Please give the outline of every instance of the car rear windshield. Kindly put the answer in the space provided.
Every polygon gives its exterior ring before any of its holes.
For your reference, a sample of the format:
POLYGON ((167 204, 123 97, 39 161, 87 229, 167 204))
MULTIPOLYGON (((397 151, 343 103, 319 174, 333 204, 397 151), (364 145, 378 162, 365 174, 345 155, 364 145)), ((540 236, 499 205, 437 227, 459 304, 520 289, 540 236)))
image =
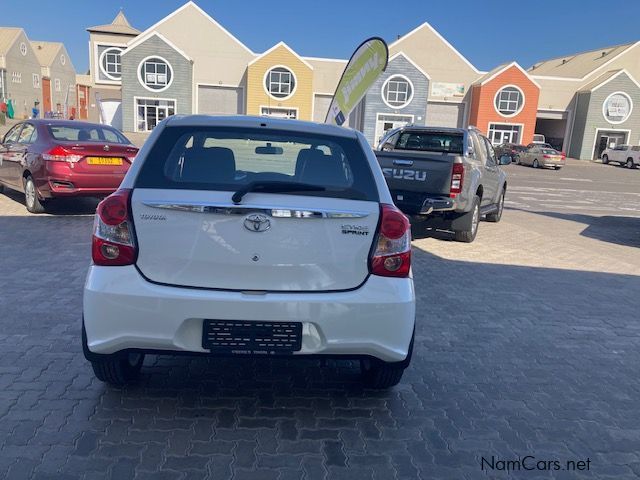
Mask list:
POLYGON ((461 134, 430 132, 403 132, 400 136, 395 148, 402 150, 418 150, 436 152, 442 152, 459 154, 463 154, 463 137, 461 134))
POLYGON ((551 149, 543 149, 542 152, 544 154, 552 155, 556 155, 559 153, 555 150, 551 149))
POLYGON ((292 182, 291 194, 379 201, 377 189, 367 158, 357 139, 298 133, 288 131, 230 127, 166 127, 145 159, 135 183, 136 188, 236 191, 253 182, 292 182), (304 184, 325 188, 310 190, 295 190, 295 184, 304 184))
POLYGON ((47 127, 50 134, 54 139, 60 141, 109 143, 122 144, 130 144, 129 140, 116 130, 108 127, 87 125, 48 125, 47 127))

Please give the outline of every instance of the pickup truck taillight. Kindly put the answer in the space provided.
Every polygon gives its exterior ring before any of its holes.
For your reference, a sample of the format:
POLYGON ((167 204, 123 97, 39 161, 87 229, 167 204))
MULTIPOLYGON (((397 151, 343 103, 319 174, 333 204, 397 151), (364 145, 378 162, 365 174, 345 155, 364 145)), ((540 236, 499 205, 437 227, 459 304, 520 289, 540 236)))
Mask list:
POLYGON ((132 191, 128 189, 120 189, 99 203, 94 222, 94 229, 92 241, 92 257, 94 264, 104 266, 121 266, 134 264, 137 256, 137 250, 132 219, 130 215, 130 200, 132 191))
POLYGON ((450 197, 453 198, 457 196, 462 190, 463 183, 464 177, 464 165, 461 163, 454 163, 452 167, 452 171, 450 189, 450 197))
POLYGON ((408 219, 395 205, 383 204, 381 208, 381 216, 378 233, 374 243, 375 249, 370 259, 370 272, 374 275, 388 277, 405 277, 409 276, 411 264, 411 227, 408 219))

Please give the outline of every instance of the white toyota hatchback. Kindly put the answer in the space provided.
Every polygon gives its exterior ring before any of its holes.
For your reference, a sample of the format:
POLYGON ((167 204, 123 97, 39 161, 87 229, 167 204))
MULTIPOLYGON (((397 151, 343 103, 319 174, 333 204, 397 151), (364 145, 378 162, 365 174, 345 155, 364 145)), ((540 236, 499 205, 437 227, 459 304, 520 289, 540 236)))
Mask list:
POLYGON ((373 152, 361 133, 349 129, 297 121, 255 117, 172 116, 157 126, 141 150, 118 191, 99 203, 94 223, 92 258, 84 290, 83 321, 83 349, 99 380, 119 385, 136 380, 146 354, 186 353, 211 356, 303 357, 360 359, 364 380, 373 388, 388 388, 398 383, 411 358, 415 318, 415 297, 411 272, 411 238, 409 221, 394 205, 373 152))

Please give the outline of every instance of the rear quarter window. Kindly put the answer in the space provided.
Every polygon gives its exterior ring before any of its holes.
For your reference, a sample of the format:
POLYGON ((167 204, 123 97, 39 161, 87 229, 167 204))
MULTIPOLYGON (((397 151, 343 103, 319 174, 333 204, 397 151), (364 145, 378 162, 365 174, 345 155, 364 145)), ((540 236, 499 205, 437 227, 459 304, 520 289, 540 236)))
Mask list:
POLYGON ((252 182, 268 181, 301 183, 325 187, 326 191, 292 191, 291 194, 341 198, 359 200, 380 201, 376 184, 369 166, 368 160, 357 139, 298 133, 275 130, 227 127, 194 128, 190 127, 166 127, 146 157, 134 185, 138 188, 235 191, 252 182))

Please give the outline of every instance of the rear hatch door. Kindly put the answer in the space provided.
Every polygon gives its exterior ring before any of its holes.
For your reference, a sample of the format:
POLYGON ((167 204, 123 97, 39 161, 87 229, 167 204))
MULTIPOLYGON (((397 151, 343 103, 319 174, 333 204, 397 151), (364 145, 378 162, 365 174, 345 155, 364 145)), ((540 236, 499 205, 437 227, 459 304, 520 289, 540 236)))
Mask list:
POLYGON ((170 285, 214 289, 249 291, 333 291, 357 288, 368 277, 368 260, 379 218, 379 202, 372 175, 363 151, 355 138, 329 138, 267 130, 167 127, 143 163, 132 196, 132 209, 139 250, 137 265, 141 273, 150 281, 170 285), (233 193, 248 183, 261 181, 296 182, 319 187, 319 191, 284 191, 270 192, 268 188, 247 192, 238 204, 232 201, 233 193))

